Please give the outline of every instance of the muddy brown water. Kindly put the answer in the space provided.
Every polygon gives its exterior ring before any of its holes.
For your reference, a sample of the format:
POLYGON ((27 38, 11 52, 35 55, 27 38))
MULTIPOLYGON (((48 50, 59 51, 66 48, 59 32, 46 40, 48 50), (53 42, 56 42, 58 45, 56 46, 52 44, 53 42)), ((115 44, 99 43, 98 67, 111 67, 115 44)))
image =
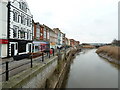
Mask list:
POLYGON ((71 65, 66 76, 66 80, 65 78, 63 86, 65 88, 118 88, 118 68, 113 64, 112 64, 106 60, 98 56, 95 52, 97 49, 86 49, 82 50, 82 52, 79 52, 76 56, 71 64, 71 65))

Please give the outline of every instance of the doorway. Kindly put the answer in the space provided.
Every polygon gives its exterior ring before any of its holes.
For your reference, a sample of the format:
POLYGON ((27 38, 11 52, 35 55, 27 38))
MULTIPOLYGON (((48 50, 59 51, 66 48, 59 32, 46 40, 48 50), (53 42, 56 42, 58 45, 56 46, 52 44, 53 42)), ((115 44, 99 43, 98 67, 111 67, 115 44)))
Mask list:
POLYGON ((31 51, 31 44, 28 44, 29 48, 28 49, 30 53, 31 51))
POLYGON ((14 56, 15 51, 14 44, 11 44, 11 56, 14 56))

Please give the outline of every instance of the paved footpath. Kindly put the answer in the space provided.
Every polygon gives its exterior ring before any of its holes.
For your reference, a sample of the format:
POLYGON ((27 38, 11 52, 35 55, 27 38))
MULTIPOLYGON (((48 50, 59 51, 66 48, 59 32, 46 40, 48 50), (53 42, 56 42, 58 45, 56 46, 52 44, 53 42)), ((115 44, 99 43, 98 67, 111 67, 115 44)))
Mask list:
MULTIPOLYGON (((31 68, 31 63, 31 59, 23 59, 18 61, 14 61, 13 58, 8 58, 10 59, 4 59, 3 58, 4 62, 1 62, 3 60, 0 60, 0 77, 2 76, 2 80, 1 78, 0 82, 5 81, 6 74, 4 73, 6 69, 6 65, 5 62, 8 61, 9 61, 9 71, 10 69, 9 73, 9 77, 11 77, 29 68, 31 68)), ((44 60, 42 63, 42 56, 35 58, 32 60, 33 62, 33 66, 37 65, 38 63, 45 64, 49 61, 49 57, 49 56, 46 55, 44 55, 44 60)), ((51 57, 52 59, 55 55, 56 57, 57 51, 54 55, 54 56, 52 55, 54 54, 50 55, 50 59, 51 57)), ((63 51, 64 50, 60 51, 63 52, 63 51)))
MULTIPOLYGON (((5 62, 8 61, 9 61, 9 65, 8 63, 9 67, 9 71, 10 69, 9 73, 9 77, 11 77, 21 72, 22 71, 27 70, 25 69, 31 68, 31 63, 31 59, 23 59, 18 61, 14 61, 13 58, 9 58, 11 59, 4 59, 4 62, 0 62, 0 76, 2 76, 2 80, 0 80, 0 82, 3 81, 5 81, 6 74, 4 73, 6 69, 6 65, 5 62)), ((42 56, 35 58, 32 59, 33 63, 32 64, 34 66, 38 64, 39 63, 43 64, 47 63, 48 59, 49 61, 49 56, 45 55, 44 56, 44 61, 42 61, 42 56)), ((53 58, 53 55, 50 55, 50 58, 53 58)), ((56 52, 54 56, 56 56, 57 53, 56 52)))

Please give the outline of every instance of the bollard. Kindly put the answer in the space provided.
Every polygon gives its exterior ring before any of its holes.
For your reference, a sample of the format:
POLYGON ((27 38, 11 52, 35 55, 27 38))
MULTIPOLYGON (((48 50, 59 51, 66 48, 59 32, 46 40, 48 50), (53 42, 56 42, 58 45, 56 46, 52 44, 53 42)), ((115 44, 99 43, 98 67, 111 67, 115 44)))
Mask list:
POLYGON ((44 60, 44 53, 42 51, 42 63, 44 60))
POLYGON ((6 81, 10 80, 9 79, 9 73, 8 66, 9 62, 6 62, 6 81))
POLYGON ((31 58, 31 69, 33 67, 32 60, 32 55, 31 58))

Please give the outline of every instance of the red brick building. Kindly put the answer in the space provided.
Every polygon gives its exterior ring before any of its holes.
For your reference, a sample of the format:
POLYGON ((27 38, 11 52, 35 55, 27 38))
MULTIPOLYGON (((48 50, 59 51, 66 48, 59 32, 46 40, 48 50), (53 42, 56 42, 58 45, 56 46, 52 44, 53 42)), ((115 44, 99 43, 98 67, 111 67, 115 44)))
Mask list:
POLYGON ((74 39, 70 39, 70 46, 74 47, 75 45, 75 40, 74 39))
POLYGON ((49 42, 47 41, 48 39, 46 37, 48 36, 45 36, 45 39, 44 36, 45 35, 48 35, 45 33, 47 33, 43 25, 42 25, 38 22, 36 23, 34 23, 34 37, 33 41, 34 39, 33 44, 33 52, 37 52, 47 50, 45 49, 49 49, 49 42), (45 30, 45 31, 44 32, 44 30, 45 30))
POLYGON ((44 31, 43 40, 49 42, 50 38, 50 28, 44 24, 43 23, 44 31))
POLYGON ((44 26, 40 24, 40 40, 43 40, 44 34, 44 26))
POLYGON ((74 39, 70 39, 70 46, 75 47, 73 46, 77 46, 81 43, 79 41, 75 41, 74 39))
POLYGON ((75 46, 79 46, 80 42, 79 41, 75 41, 75 46))

